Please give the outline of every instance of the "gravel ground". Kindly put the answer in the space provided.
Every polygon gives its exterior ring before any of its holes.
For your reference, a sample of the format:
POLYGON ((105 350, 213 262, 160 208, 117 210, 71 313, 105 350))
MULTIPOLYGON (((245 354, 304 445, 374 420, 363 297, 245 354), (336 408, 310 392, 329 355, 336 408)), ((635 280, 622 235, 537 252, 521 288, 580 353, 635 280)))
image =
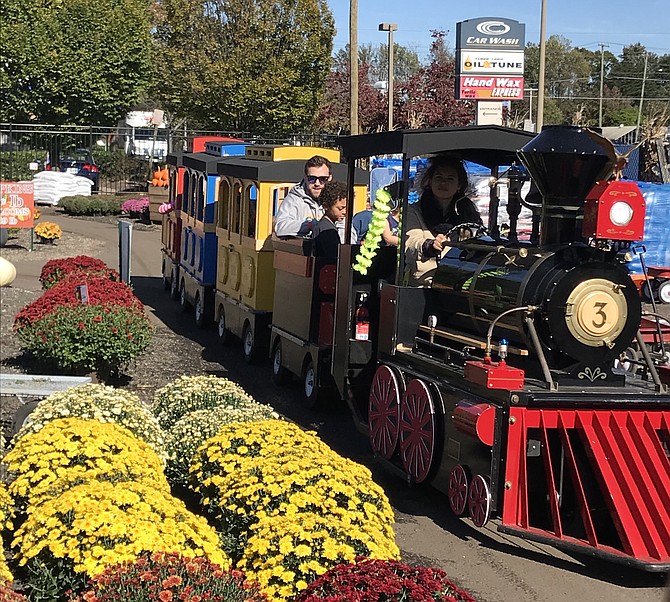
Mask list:
MULTIPOLYGON (((147 351, 128 366, 120 382, 110 383, 131 389, 147 402, 152 399, 154 391, 183 374, 199 374, 221 371, 221 365, 216 361, 209 361, 203 357, 201 343, 181 335, 155 317, 153 309, 149 308, 149 314, 155 329, 151 344, 147 351)), ((41 292, 37 281, 33 290, 13 285, 0 289, 1 300, 0 309, 0 373, 28 373, 43 374, 49 371, 37 364, 31 356, 23 353, 19 339, 12 330, 14 316, 25 306, 39 297, 41 292)), ((20 231, 19 236, 9 240, 7 247, 0 247, 0 255, 9 261, 36 262, 38 266, 51 259, 75 256, 80 254, 97 256, 105 243, 93 238, 69 233, 54 245, 35 245, 32 253, 26 252, 30 247, 29 231, 20 231)), ((15 412, 21 403, 16 398, 0 396, 0 426, 6 437, 11 434, 11 426, 15 412)), ((146 305, 153 294, 158 293, 162 302, 171 303, 163 291, 136 286, 136 292, 146 305)), ((170 308, 175 313, 177 308, 170 308)))

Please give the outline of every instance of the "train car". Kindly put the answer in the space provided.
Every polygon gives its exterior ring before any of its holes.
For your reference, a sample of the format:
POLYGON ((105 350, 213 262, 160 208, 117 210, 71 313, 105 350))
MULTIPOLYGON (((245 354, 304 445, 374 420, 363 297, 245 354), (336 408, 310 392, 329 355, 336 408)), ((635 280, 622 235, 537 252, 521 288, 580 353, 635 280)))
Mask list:
MULTIPOLYGON (((245 360, 252 362, 268 356, 273 305, 280 311, 299 301, 300 295, 293 291, 275 301, 275 243, 281 245, 282 241, 272 241, 274 218, 283 199, 294 184, 303 178, 305 161, 315 155, 323 155, 331 161, 333 178, 344 180, 347 174, 347 167, 339 163, 340 155, 339 150, 313 147, 271 146, 254 145, 247 148, 245 157, 228 159, 217 163, 219 183, 215 234, 217 238, 216 273, 214 317, 221 342, 227 342, 231 335, 241 339, 245 360)), ((358 170, 354 206, 359 210, 365 206, 367 172, 358 170)))
MULTIPOLYGON (((464 233, 438 261, 431 286, 413 287, 404 285, 405 257, 401 247, 396 256, 383 247, 368 270, 355 271, 359 247, 342 244, 336 265, 314 265, 279 245, 275 250, 276 283, 285 278, 284 294, 291 295, 291 306, 279 311, 280 294, 276 294, 273 321, 273 378, 280 383, 289 371, 302 375, 305 400, 313 406, 315 389, 331 385, 347 404, 378 457, 397 469, 410 484, 430 484, 445 494, 452 511, 481 527, 494 518, 500 531, 555 546, 570 553, 596 557, 649 571, 670 570, 670 394, 660 375, 659 359, 648 352, 641 330, 641 299, 625 265, 632 259, 631 244, 643 237, 644 201, 635 183, 610 179, 617 159, 609 142, 592 132, 576 127, 546 127, 539 136, 495 126, 385 132, 338 139, 353 182, 355 162, 373 155, 402 153, 404 184, 408 181, 410 159, 448 152, 491 170, 491 197, 487 228, 464 240, 464 233), (509 233, 500 235, 497 188, 507 173, 509 233), (615 366, 633 340, 639 343, 642 367, 633 374, 615 366), (521 198, 521 161, 541 195, 532 201, 521 198), (519 237, 516 222, 522 204, 533 210, 532 233, 519 237), (304 335, 278 336, 290 320, 304 335), (301 276, 307 283, 301 289, 296 284, 301 276)), ((408 185, 394 188, 405 212, 408 206, 408 185)))
POLYGON ((179 268, 181 257, 181 240, 183 216, 182 211, 182 203, 184 188, 184 176, 187 170, 183 165, 183 158, 185 154, 206 152, 207 143, 220 143, 222 147, 229 147, 233 149, 235 145, 245 144, 243 140, 237 138, 208 136, 196 136, 189 140, 187 150, 168 154, 166 158, 169 174, 168 201, 169 209, 163 216, 162 222, 161 241, 163 283, 166 290, 170 290, 173 299, 177 299, 179 294, 179 268))
POLYGON ((217 245, 215 215, 215 206, 218 193, 219 177, 216 164, 225 157, 244 155, 246 144, 210 141, 205 144, 205 152, 184 154, 180 159, 184 169, 184 179, 180 217, 181 221, 181 232, 178 283, 178 300, 183 312, 193 306, 196 325, 201 327, 210 321, 213 314, 214 289, 216 282, 216 261, 217 245))

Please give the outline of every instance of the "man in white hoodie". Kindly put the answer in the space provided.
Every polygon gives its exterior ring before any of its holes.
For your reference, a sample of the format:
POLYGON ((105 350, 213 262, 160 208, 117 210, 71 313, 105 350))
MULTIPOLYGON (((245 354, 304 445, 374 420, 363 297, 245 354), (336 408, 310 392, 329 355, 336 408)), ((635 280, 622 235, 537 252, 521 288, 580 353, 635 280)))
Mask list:
POLYGON ((319 197, 326 182, 332 180, 331 163, 327 158, 317 155, 309 159, 305 164, 305 176, 302 181, 293 187, 282 201, 275 217, 275 234, 279 237, 304 237, 309 236, 313 228, 324 214, 324 210, 319 201, 319 197))

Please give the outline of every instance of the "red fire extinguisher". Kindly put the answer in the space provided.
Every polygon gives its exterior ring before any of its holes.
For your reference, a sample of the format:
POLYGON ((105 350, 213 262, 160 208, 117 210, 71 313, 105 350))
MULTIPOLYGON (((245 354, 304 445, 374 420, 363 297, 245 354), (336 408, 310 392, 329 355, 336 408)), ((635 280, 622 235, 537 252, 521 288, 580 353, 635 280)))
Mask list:
POLYGON ((355 340, 369 340, 369 331, 370 327, 369 318, 369 312, 365 304, 369 293, 359 293, 359 296, 355 314, 354 335, 355 340))

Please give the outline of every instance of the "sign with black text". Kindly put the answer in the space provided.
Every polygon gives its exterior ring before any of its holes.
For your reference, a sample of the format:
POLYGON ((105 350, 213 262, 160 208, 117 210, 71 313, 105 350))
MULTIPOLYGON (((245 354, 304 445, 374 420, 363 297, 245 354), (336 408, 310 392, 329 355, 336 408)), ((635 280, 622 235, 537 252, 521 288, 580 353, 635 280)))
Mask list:
POLYGON ((456 73, 457 83, 455 92, 457 99, 516 100, 523 100, 524 76, 525 25, 515 20, 495 17, 484 17, 460 22, 456 24, 456 73))

